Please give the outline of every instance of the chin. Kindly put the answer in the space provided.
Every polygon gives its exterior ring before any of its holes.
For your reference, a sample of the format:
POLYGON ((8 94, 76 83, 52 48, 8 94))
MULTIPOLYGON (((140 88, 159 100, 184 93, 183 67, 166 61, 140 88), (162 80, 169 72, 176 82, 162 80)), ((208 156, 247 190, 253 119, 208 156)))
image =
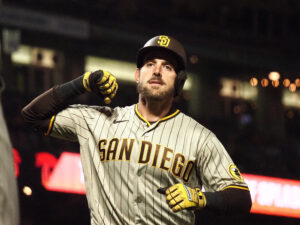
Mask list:
POLYGON ((153 101, 161 101, 165 99, 169 98, 173 96, 173 92, 171 93, 172 92, 158 91, 160 92, 145 93, 145 96, 144 97, 149 99, 153 101))
POLYGON ((149 99, 153 101, 160 101, 170 97, 173 97, 174 95, 174 88, 171 88, 166 90, 159 88, 155 88, 147 87, 140 85, 138 85, 137 88, 138 93, 142 95, 143 98, 149 99))

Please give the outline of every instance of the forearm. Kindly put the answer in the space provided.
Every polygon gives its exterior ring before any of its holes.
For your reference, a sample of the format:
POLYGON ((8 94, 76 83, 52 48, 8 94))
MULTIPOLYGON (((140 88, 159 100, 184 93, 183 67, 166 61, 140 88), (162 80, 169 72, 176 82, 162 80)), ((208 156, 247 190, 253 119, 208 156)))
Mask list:
POLYGON ((93 92, 99 96, 101 96, 106 104, 110 103, 112 98, 114 98, 118 89, 118 85, 114 76, 108 72, 103 70, 98 70, 94 72, 87 72, 83 75, 69 82, 56 86, 42 94, 36 98, 26 106, 22 110, 21 114, 24 120, 24 122, 37 130, 41 130, 47 134, 50 132, 55 115, 69 105, 70 100, 73 100, 76 96, 80 95, 85 92, 93 92))
POLYGON ((82 76, 71 81, 61 85, 56 86, 45 92, 37 97, 26 106, 22 109, 21 114, 24 120, 25 124, 30 126, 37 130, 40 130, 44 132, 47 132, 52 115, 53 116, 68 106, 70 101, 75 97, 85 92, 85 90, 82 84, 82 76))
POLYGON ((250 193, 249 191, 240 189, 233 188, 229 188, 222 191, 216 192, 206 192, 204 193, 206 198, 206 209, 209 210, 214 211, 221 214, 240 214, 249 213, 250 209, 251 209, 252 203, 250 193))

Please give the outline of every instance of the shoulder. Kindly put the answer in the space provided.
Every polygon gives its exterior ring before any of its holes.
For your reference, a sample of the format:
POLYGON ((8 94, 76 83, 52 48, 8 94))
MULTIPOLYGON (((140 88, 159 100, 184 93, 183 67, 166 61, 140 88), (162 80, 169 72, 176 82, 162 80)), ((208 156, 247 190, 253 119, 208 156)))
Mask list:
POLYGON ((117 117, 121 115, 131 113, 129 112, 133 110, 133 106, 119 107, 114 107, 105 106, 89 105, 77 104, 73 104, 75 105, 70 105, 67 109, 70 111, 76 112, 82 114, 86 116, 90 116, 97 115, 101 114, 106 116, 107 117, 117 117))
POLYGON ((216 138, 216 135, 208 128, 192 117, 182 112, 180 112, 179 116, 183 118, 181 119, 187 124, 186 126, 191 130, 189 131, 193 133, 194 140, 195 141, 199 143, 201 144, 199 145, 203 145, 206 143, 211 141, 216 138))
POLYGON ((185 121, 183 122, 188 122, 191 129, 195 129, 195 131, 212 134, 214 133, 208 128, 192 117, 182 112, 179 113, 179 114, 182 118, 185 121))

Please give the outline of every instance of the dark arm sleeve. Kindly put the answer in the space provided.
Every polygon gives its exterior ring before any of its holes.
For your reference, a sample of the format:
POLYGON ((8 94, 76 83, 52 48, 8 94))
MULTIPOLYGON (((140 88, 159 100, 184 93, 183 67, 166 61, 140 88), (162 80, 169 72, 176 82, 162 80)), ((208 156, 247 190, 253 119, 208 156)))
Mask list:
POLYGON ((207 202, 206 209, 209 210, 214 211, 220 214, 232 215, 235 214, 244 214, 249 213, 251 208, 252 204, 250 193, 248 190, 239 189, 235 188, 228 188, 224 190, 216 192, 204 192, 207 202))
POLYGON ((52 128, 52 124, 56 114, 68 106, 70 101, 75 97, 85 92, 85 90, 82 84, 82 76, 81 76, 73 80, 64 84, 56 86, 45 92, 37 97, 22 109, 21 114, 25 124, 30 126, 37 130, 41 131, 47 134, 49 133, 51 128, 52 128))

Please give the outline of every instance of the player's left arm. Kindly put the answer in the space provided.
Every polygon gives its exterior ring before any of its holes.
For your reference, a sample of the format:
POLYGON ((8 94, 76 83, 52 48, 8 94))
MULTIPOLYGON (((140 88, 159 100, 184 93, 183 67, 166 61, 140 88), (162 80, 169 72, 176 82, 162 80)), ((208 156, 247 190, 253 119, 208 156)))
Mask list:
POLYGON ((237 214, 249 213, 252 205, 252 202, 250 192, 248 189, 232 188, 228 188, 226 189, 221 191, 213 192, 205 192, 206 200, 207 198, 207 203, 206 208, 209 210, 215 211, 222 214, 237 214))
POLYGON ((166 200, 170 208, 175 212, 187 209, 198 210, 204 209, 214 211, 218 213, 225 214, 237 214, 249 213, 252 204, 249 190, 245 188, 240 189, 238 188, 228 188, 222 191, 212 192, 203 192, 198 188, 192 188, 180 183, 179 183, 167 188, 162 188, 158 189, 158 192, 166 195, 166 200))
POLYGON ((197 165, 199 171, 201 182, 207 188, 208 192, 203 192, 198 188, 194 188, 181 184, 176 184, 165 190, 166 198, 167 202, 174 212, 175 212, 185 209, 203 209, 212 210, 221 213, 231 214, 242 213, 247 213, 250 211, 252 204, 249 190, 240 172, 223 146, 213 133, 210 133, 198 156, 197 165))

